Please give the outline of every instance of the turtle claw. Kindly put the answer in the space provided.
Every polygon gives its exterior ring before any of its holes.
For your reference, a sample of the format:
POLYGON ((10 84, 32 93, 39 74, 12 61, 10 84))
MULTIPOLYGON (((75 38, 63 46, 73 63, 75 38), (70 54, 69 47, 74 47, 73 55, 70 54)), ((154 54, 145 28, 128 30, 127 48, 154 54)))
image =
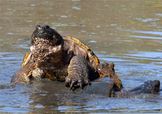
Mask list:
POLYGON ((74 91, 75 89, 75 87, 76 81, 72 81, 70 85, 70 90, 74 91))
MULTIPOLYGON (((84 89, 85 86, 90 85, 90 82, 84 79, 77 79, 79 80, 75 79, 74 78, 74 77, 71 79, 67 77, 65 81, 65 86, 70 88, 70 90, 74 91, 79 88, 84 89)), ((80 76, 79 78, 81 78, 80 76)))
POLYGON ((84 87, 82 83, 77 84, 79 85, 82 90, 84 87))

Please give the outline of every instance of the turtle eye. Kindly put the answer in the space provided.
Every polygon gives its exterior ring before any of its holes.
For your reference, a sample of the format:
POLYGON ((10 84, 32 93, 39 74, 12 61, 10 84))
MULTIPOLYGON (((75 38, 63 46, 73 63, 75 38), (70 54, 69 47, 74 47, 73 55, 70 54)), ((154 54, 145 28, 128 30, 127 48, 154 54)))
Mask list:
POLYGON ((42 28, 40 25, 36 25, 36 29, 39 30, 43 29, 42 28))

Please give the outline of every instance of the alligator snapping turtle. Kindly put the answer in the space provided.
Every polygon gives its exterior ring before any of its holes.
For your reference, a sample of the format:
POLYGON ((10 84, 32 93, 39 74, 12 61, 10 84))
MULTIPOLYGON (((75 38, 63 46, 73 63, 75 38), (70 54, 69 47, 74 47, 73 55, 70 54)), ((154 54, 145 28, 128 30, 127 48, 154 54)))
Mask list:
POLYGON ((12 79, 12 83, 31 82, 32 80, 46 78, 52 80, 65 81, 65 85, 73 90, 80 87, 82 88, 87 85, 92 81, 96 79, 101 77, 108 76, 110 77, 110 80, 106 83, 108 84, 109 96, 128 96, 125 94, 129 94, 150 93, 158 93, 160 90, 160 81, 156 80, 152 81, 147 81, 143 84, 136 88, 129 91, 125 91, 123 90, 121 81, 116 73, 115 72, 114 65, 112 62, 111 64, 107 63, 100 64, 100 61, 90 48, 85 45, 75 38, 69 36, 63 37, 53 29, 46 25, 42 26, 38 25, 34 31, 32 35, 32 39, 31 43, 32 45, 30 48, 30 52, 27 52, 22 63, 22 65, 21 69, 16 72, 12 79))
POLYGON ((37 25, 31 37, 31 43, 30 52, 27 52, 22 63, 20 70, 18 70, 11 80, 12 83, 20 83, 24 82, 26 83, 36 79, 41 79, 46 78, 51 80, 64 81, 66 86, 73 90, 80 87, 82 88, 87 85, 92 81, 96 79, 101 77, 108 76, 112 79, 115 85, 115 88, 119 90, 123 87, 121 81, 118 76, 115 72, 114 65, 113 63, 109 64, 109 63, 100 64, 100 62, 98 58, 94 53, 89 47, 85 45, 77 39, 69 36, 63 37, 56 31, 47 25, 37 25))

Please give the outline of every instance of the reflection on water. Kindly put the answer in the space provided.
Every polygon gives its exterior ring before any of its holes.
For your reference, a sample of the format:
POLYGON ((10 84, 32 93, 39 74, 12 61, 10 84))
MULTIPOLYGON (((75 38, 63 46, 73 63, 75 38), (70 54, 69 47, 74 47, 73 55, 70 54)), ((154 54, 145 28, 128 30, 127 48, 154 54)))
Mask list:
POLYGON ((91 87, 88 88, 84 91, 78 91, 74 93, 65 88, 64 84, 56 82, 38 82, 31 85, 19 85, 13 88, 9 86, 9 84, 11 77, 20 66, 23 55, 30 45, 30 36, 36 24, 48 24, 59 31, 62 35, 72 35, 77 37, 91 47, 102 60, 113 62, 116 64, 116 70, 120 75, 126 89, 130 89, 140 84, 149 79, 157 79, 162 80, 161 69, 162 64, 161 60, 162 28, 162 11, 161 13, 162 4, 161 0, 118 0, 93 0, 93 2, 89 0, 29 0, 25 0, 21 1, 17 0, 0 0, 0 59, 0 104, 0 112, 49 113, 74 112, 86 113, 90 112, 94 113, 109 112, 119 113, 132 112, 161 112, 162 99, 162 95, 152 95, 135 98, 108 98, 107 93, 103 90, 106 90, 106 85, 104 79, 98 82, 94 82, 91 87), (103 89, 97 89, 97 87, 101 88, 103 89))
POLYGON ((150 40, 159 40, 157 41, 162 40, 161 35, 162 37, 162 32, 154 31, 141 31, 143 30, 139 31, 137 30, 133 31, 131 31, 127 30, 133 34, 129 36, 132 38, 138 38, 150 40))

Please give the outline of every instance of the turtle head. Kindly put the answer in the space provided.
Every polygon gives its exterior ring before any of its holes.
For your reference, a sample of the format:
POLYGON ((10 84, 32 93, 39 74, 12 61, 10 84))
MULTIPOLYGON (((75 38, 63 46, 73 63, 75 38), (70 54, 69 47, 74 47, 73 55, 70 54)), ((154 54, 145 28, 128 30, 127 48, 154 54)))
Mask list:
POLYGON ((47 25, 37 25, 33 33, 31 39, 33 40, 31 42, 33 46, 36 42, 38 42, 42 40, 50 42, 52 45, 58 45, 62 43, 63 39, 61 35, 55 30, 49 26, 47 25))

